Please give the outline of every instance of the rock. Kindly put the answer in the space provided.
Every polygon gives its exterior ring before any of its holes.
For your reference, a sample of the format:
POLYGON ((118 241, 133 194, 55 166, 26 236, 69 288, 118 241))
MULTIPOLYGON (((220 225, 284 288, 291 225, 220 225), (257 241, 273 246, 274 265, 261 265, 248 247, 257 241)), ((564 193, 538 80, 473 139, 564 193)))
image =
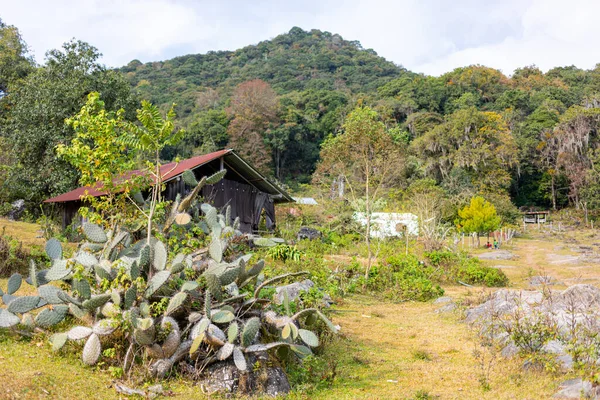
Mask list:
POLYGON ((549 285, 553 285, 557 283, 557 281, 553 278, 549 276, 533 276, 532 278, 531 276, 529 283, 533 286, 549 285))
POLYGON ((445 304, 434 312, 439 313, 444 313, 453 312, 457 307, 455 303, 451 302, 445 304))
POLYGON ((451 302, 452 302, 452 298, 448 296, 444 296, 436 299, 433 303, 436 304, 445 304, 451 302))
POLYGON ((553 398, 560 399, 572 399, 589 398, 592 393, 592 386, 590 382, 579 379, 571 379, 564 382, 560 385, 561 390, 552 396, 553 398))
POLYGON ((316 229, 308 227, 301 227, 297 234, 297 239, 299 240, 306 239, 311 240, 320 239, 322 235, 321 232, 316 229))
POLYGON ((518 354, 519 350, 517 346, 512 343, 510 343, 501 350, 501 355, 506 358, 511 358, 518 354))
POLYGON ((287 394, 291 389, 288 379, 283 370, 277 366, 268 366, 262 367, 256 370, 252 369, 248 372, 242 373, 236 368, 232 361, 225 361, 216 363, 208 367, 202 375, 200 382, 203 385, 205 392, 212 394, 218 392, 223 393, 258 394, 275 397, 287 394))
POLYGON ((484 260, 510 260, 514 258, 514 256, 510 251, 504 250, 490 250, 490 251, 483 253, 477 255, 479 259, 484 260))
POLYGON ((15 201, 11 204, 12 208, 9 212, 7 217, 11 220, 19 220, 25 209, 25 201, 22 199, 20 199, 15 201))
POLYGON ((310 290, 315 284, 309 278, 300 282, 296 282, 288 285, 276 287, 276 292, 274 297, 274 301, 278 304, 282 304, 284 300, 284 292, 288 291, 287 292, 289 301, 294 301, 300 296, 301 292, 305 292, 310 290))

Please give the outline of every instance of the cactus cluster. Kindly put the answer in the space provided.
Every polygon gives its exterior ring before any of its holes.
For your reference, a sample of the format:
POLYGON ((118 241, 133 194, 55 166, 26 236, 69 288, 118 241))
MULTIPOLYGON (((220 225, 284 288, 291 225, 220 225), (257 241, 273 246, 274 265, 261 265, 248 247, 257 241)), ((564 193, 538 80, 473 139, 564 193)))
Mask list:
MULTIPOLYGON (((152 360, 150 370, 155 376, 164 377, 178 360, 188 357, 205 365, 231 358, 239 370, 245 371, 248 367, 246 355, 284 346, 301 356, 311 353, 310 348, 320 345, 317 336, 307 328, 319 318, 335 332, 337 328, 317 309, 302 310, 292 316, 280 316, 270 307, 271 299, 262 298, 263 290, 278 281, 304 273, 292 273, 265 280, 262 273, 264 260, 250 264, 251 255, 234 256, 231 247, 232 240, 242 235, 238 230, 239 220, 231 223, 229 207, 222 216, 212 205, 202 204, 203 222, 211 239, 208 249, 201 249, 192 255, 170 254, 164 243, 155 238, 134 241, 133 235, 126 231, 107 232, 102 227, 89 223, 82 225, 86 240, 70 258, 64 258, 61 243, 53 238, 46 243, 46 252, 51 261, 50 269, 39 269, 32 261, 26 282, 37 289, 37 295, 15 296, 24 279, 17 273, 9 278, 6 293, 0 291, 5 308, 0 308, 0 328, 12 328, 18 325, 45 328, 58 324, 70 315, 80 323, 66 332, 51 335, 50 341, 54 350, 59 350, 69 341, 85 341, 82 356, 84 364, 95 365, 101 357, 103 343, 111 336, 127 340, 124 370, 128 370, 141 350, 152 360)), ((188 218, 182 217, 197 194, 195 189, 185 200, 175 202, 169 220, 189 223, 188 218)), ((187 174, 183 177, 197 188, 206 183, 208 178, 197 182, 187 174)))

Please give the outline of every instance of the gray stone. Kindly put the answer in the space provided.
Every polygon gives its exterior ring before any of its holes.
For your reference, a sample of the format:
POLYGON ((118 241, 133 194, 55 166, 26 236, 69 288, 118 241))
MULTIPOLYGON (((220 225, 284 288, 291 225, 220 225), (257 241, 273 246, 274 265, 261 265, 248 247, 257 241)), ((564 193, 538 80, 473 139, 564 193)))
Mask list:
POLYGON ((289 301, 293 301, 297 299, 302 292, 308 291, 315 285, 313 281, 309 279, 307 279, 300 282, 296 282, 288 285, 276 287, 276 291, 275 295, 274 300, 277 304, 282 304, 284 300, 284 293, 287 292, 288 297, 289 301))
POLYGON ((436 299, 433 303, 436 304, 445 304, 451 302, 452 302, 452 298, 448 296, 444 296, 436 299))
POLYGON ((510 343, 501 350, 501 355, 506 358, 511 358, 517 355, 519 351, 518 347, 512 343, 510 343))
POLYGON ((447 313, 455 311, 457 307, 455 303, 451 302, 452 303, 447 303, 435 311, 437 313, 447 313))
POLYGON ((321 232, 316 229, 308 227, 301 227, 298 232, 297 235, 297 239, 299 240, 306 239, 311 240, 320 239, 322 235, 321 232))
POLYGON ((252 369, 246 372, 240 372, 235 366, 232 361, 225 361, 216 363, 208 367, 202 375, 200 381, 206 393, 237 393, 249 395, 254 394, 260 394, 275 397, 287 394, 291 389, 288 379, 283 370, 277 366, 268 366, 260 368, 257 370, 252 369))
POLYGON ((20 199, 15 201, 11 204, 12 208, 9 212, 7 217, 11 220, 19 220, 25 209, 25 201, 22 199, 20 199))
POLYGON ((589 398, 592 393, 592 386, 590 382, 579 379, 571 379, 564 382, 560 385, 561 390, 552 396, 553 398, 560 399, 579 399, 582 397, 589 398))
POLYGON ((556 284, 556 280, 553 278, 549 276, 534 276, 532 277, 531 277, 529 282, 531 286, 552 285, 556 284))
POLYGON ((514 256, 510 251, 504 250, 491 250, 484 253, 478 254, 477 257, 482 260, 510 260, 514 258, 514 256))

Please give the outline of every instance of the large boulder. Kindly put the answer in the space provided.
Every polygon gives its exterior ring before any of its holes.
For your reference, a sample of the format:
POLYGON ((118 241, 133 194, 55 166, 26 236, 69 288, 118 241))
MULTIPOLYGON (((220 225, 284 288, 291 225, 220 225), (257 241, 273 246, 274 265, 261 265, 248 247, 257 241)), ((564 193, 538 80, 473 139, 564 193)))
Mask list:
POLYGON ((290 301, 294 301, 299 298, 301 293, 309 291, 315 285, 313 281, 309 279, 306 279, 300 282, 295 282, 291 284, 283 286, 276 287, 276 291, 275 295, 274 300, 277 304, 283 304, 285 296, 285 292, 287 292, 288 300, 290 301))
POLYGON ((12 203, 11 206, 12 207, 8 214, 8 218, 11 220, 15 220, 15 221, 20 219, 25 209, 25 202, 23 199, 19 199, 12 203))
POLYGON ((276 397, 287 394, 291 389, 288 379, 281 367, 277 366, 269 366, 269 363, 261 363, 262 367, 241 373, 236 367, 232 361, 224 361, 213 364, 206 369, 201 376, 200 381, 206 393, 237 393, 247 395, 251 395, 255 394, 276 397))

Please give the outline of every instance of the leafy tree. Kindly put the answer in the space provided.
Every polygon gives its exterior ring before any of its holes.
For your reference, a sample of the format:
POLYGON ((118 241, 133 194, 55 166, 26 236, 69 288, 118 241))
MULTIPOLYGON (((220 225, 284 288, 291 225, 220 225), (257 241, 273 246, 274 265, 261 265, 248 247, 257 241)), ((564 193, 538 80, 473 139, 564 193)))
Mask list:
POLYGON ((270 165, 271 158, 269 154, 270 149, 266 146, 265 132, 273 127, 277 122, 278 99, 276 94, 269 84, 261 80, 253 80, 241 84, 237 86, 232 96, 228 112, 233 118, 228 128, 229 138, 228 146, 238 151, 239 154, 263 172, 267 172, 270 165))
POLYGON ((162 202, 163 176, 162 165, 160 155, 162 150, 167 146, 176 146, 186 132, 182 129, 176 130, 174 120, 176 116, 173 105, 163 118, 157 106, 147 101, 142 101, 141 108, 137 110, 137 123, 125 121, 123 128, 126 132, 123 141, 129 146, 138 151, 148 154, 150 159, 146 163, 145 171, 153 184, 150 191, 150 203, 148 211, 140 210, 147 217, 147 242, 150 246, 155 212, 158 206, 162 202))
POLYGON ((500 228, 501 218, 497 215, 495 206, 480 196, 476 196, 470 199, 470 204, 466 206, 458 212, 458 218, 456 222, 458 229, 466 233, 473 233, 477 234, 477 246, 480 246, 479 238, 479 234, 495 231, 500 228))
POLYGON ((493 112, 482 112, 472 107, 465 109, 459 110, 447 117, 446 122, 437 126, 412 143, 412 150, 424 159, 426 168, 430 175, 439 181, 447 179, 454 169, 463 169, 473 184, 480 190, 506 190, 510 183, 509 168, 517 164, 517 148, 513 137, 501 115, 493 112))
POLYGON ((358 107, 349 114, 343 126, 343 133, 327 138, 322 147, 321 154, 321 161, 318 166, 315 177, 316 182, 329 183, 335 178, 339 181, 343 181, 348 190, 349 197, 354 205, 363 204, 366 218, 366 225, 364 234, 368 252, 368 261, 365 273, 367 278, 371 267, 373 254, 371 246, 371 214, 376 203, 382 199, 385 188, 390 186, 401 175, 404 152, 402 147, 394 143, 391 136, 386 132, 385 125, 381 122, 377 113, 369 107, 358 107))
POLYGON ((135 184, 133 179, 126 179, 128 171, 133 170, 135 153, 128 149, 125 143, 124 118, 124 110, 120 109, 116 112, 108 112, 105 108, 105 103, 101 101, 99 93, 93 92, 88 95, 88 100, 78 114, 66 121, 67 125, 74 129, 75 136, 68 146, 62 143, 57 146, 57 154, 76 168, 80 173, 79 183, 83 186, 100 188, 107 195, 100 197, 86 196, 85 200, 90 204, 90 208, 84 208, 80 211, 84 216, 97 223, 108 221, 111 229, 115 228, 117 221, 125 218, 125 209, 130 205, 121 193, 127 194, 136 188, 135 184))
POLYGON ((17 81, 27 76, 34 68, 34 62, 32 57, 28 53, 28 48, 16 27, 4 24, 0 18, 0 99, 8 92, 10 84, 16 84, 17 81))
POLYGON ((107 110, 112 112, 119 109, 132 110, 133 100, 130 87, 119 73, 105 68, 96 62, 101 55, 95 48, 84 42, 72 41, 64 45, 62 50, 48 51, 46 64, 30 74, 11 90, 6 99, 8 106, 7 121, 3 131, 15 159, 4 187, 8 199, 23 198, 34 208, 45 198, 71 190, 77 185, 78 173, 67 161, 58 158, 55 149, 59 143, 68 143, 74 136, 73 128, 65 124, 65 120, 79 112, 85 103, 88 93, 95 91, 99 92, 107 110))

